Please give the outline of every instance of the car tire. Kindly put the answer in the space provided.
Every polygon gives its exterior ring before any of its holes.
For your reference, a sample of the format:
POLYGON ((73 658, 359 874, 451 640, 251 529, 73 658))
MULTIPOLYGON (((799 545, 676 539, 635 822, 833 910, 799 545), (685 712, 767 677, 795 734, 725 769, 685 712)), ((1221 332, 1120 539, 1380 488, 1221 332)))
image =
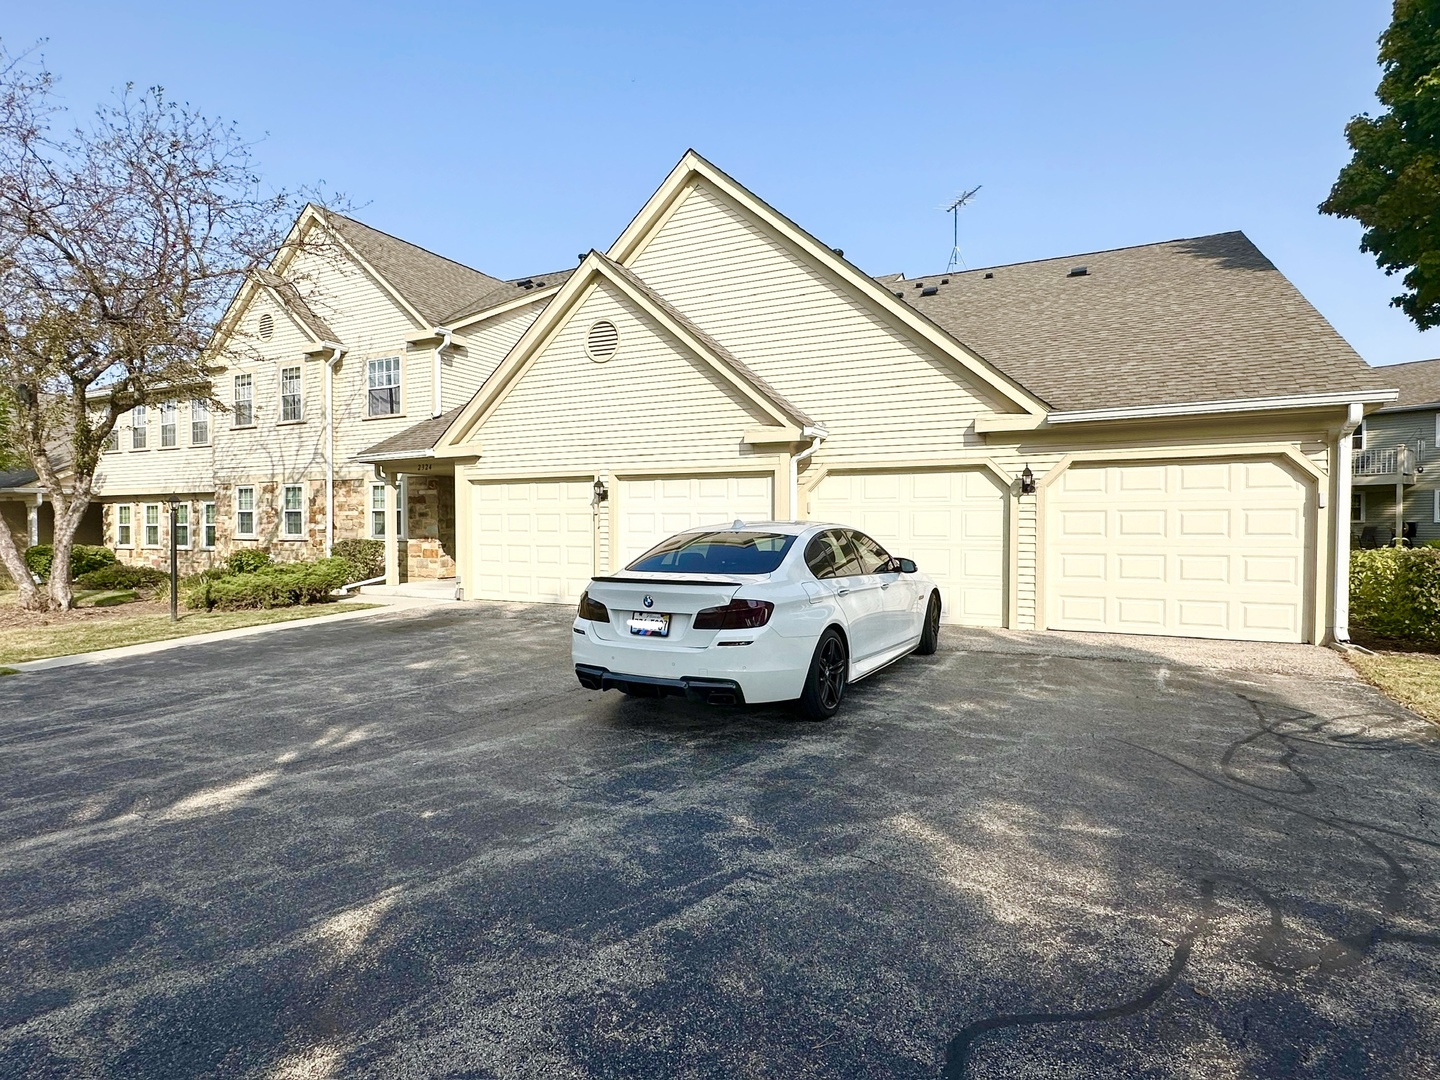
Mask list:
POLYGON ((848 679, 848 649, 843 636, 836 628, 830 627, 819 637, 802 693, 797 703, 799 715, 810 721, 823 721, 835 715, 841 704, 848 679))
POLYGON ((915 651, 918 655, 932 655, 937 651, 940 626, 941 608, 939 591, 931 593, 925 616, 921 637, 915 651))

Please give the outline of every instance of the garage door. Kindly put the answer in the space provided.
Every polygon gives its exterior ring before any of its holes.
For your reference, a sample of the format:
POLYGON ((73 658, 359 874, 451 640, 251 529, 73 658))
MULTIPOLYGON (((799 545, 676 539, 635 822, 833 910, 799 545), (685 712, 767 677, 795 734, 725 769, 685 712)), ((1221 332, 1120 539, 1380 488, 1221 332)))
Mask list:
POLYGON ((472 566, 473 585, 466 594, 475 599, 575 603, 592 575, 594 541, 593 480, 473 483, 472 493, 474 532, 472 566))
POLYGON ((753 475, 674 478, 656 478, 621 480, 618 486, 618 500, 620 565, 624 566, 665 538, 683 530, 703 525, 727 525, 738 519, 760 521, 773 519, 773 476, 753 475))
POLYGON ((1053 629, 1098 631, 1295 642, 1306 640, 1308 545, 1311 487, 1290 465, 1272 461, 1210 461, 1145 465, 1075 466, 1064 472, 1046 496, 1046 623, 1053 629))
POLYGON ((946 622, 964 625, 998 627, 1004 624, 1005 509, 1007 499, 996 478, 987 470, 833 473, 824 477, 810 497, 809 518, 850 525, 873 536, 895 555, 911 558, 941 588, 946 622))

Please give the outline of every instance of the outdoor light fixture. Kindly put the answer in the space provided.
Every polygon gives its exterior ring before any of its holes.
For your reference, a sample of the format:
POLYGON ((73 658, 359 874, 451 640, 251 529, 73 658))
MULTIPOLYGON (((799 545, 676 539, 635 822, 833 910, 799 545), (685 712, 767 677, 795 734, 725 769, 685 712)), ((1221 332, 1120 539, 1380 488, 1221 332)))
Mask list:
POLYGON ((597 505, 608 501, 608 489, 603 479, 597 478, 594 482, 593 486, 594 496, 594 501, 597 505))
POLYGON ((1020 493, 1023 495, 1033 495, 1036 491, 1035 477, 1030 467, 1027 464, 1020 475, 1020 493))
POLYGON ((174 493, 166 499, 169 511, 170 587, 170 622, 178 622, 178 572, 177 513, 180 500, 174 493))

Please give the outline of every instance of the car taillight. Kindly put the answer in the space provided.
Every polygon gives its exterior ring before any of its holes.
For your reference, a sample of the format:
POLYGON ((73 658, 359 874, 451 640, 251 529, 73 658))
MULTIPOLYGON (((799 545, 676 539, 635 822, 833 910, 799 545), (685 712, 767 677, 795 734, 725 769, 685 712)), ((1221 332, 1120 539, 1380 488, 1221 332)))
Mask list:
POLYGON ((765 601, 736 599, 724 606, 704 609, 697 613, 692 624, 695 629, 710 630, 749 629, 764 626, 773 612, 774 604, 765 601))
POLYGON ((588 592, 584 592, 580 599, 578 609, 578 617, 584 620, 600 622, 609 622, 610 618, 608 610, 604 605, 590 598, 588 592))

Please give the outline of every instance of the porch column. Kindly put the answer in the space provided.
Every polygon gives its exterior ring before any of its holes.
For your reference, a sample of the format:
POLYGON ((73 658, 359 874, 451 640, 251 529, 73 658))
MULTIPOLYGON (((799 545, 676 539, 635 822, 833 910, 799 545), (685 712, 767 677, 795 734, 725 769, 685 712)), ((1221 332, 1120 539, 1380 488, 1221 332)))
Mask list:
POLYGON ((386 585, 397 587, 400 583, 400 554, 399 549, 400 539, 397 528, 398 490, 398 474, 387 472, 383 474, 385 487, 385 565, 386 585))
POLYGON ((43 505, 44 497, 43 493, 37 493, 34 503, 27 505, 27 526, 29 546, 34 546, 40 543, 39 520, 39 509, 43 505))

